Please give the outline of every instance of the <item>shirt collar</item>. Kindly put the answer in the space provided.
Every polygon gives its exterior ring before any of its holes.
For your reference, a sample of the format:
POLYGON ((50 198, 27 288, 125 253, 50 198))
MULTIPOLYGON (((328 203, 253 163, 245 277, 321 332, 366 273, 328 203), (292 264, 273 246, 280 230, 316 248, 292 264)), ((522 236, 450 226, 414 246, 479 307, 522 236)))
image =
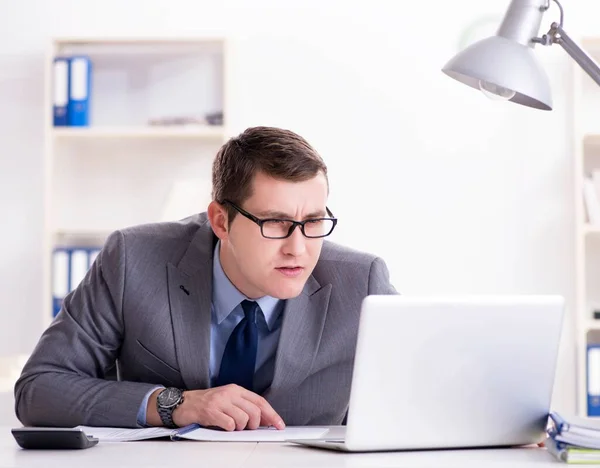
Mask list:
MULTIPOLYGON (((212 290, 213 304, 216 313, 217 323, 219 324, 225 320, 234 309, 244 300, 249 299, 234 286, 226 275, 220 262, 220 240, 215 247, 213 258, 213 283, 212 290)), ((265 296, 255 299, 263 313, 268 329, 272 329, 283 308, 284 301, 270 296, 265 296)))

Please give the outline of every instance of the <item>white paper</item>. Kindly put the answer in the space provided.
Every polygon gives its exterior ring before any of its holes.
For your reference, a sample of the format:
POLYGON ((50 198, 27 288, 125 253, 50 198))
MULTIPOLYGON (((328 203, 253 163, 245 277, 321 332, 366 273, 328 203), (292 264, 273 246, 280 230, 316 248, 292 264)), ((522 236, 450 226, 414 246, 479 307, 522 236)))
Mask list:
POLYGON ((324 436, 329 429, 325 427, 300 427, 290 426, 282 430, 278 430, 273 428, 259 428, 255 430, 234 431, 230 432, 224 431, 199 428, 181 435, 180 437, 185 439, 201 441, 234 442, 282 442, 293 439, 316 439, 324 436))
POLYGON ((328 427, 301 427, 291 426, 281 430, 270 428, 261 428, 254 430, 235 431, 231 432, 199 428, 176 436, 177 430, 162 428, 147 428, 135 429, 108 427, 77 426, 83 429, 86 435, 98 438, 100 442, 123 442, 174 436, 183 439, 200 441, 235 442, 282 442, 292 439, 314 439, 323 437, 328 430, 328 427))
POLYGON ((107 427, 77 426, 82 429, 83 429, 86 435, 96 437, 102 442, 120 442, 141 440, 164 437, 168 437, 174 433, 174 430, 165 428, 146 428, 134 429, 107 427))

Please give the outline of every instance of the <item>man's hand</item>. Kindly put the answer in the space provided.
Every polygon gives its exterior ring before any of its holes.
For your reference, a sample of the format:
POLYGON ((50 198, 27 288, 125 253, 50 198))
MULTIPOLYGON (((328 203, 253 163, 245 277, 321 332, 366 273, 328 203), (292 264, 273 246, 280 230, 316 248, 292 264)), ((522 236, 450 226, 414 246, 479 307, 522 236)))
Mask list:
MULTIPOLYGON (((237 385, 232 384, 224 386, 203 390, 184 391, 184 402, 173 411, 173 420, 175 424, 181 427, 194 423, 207 427, 214 426, 230 431, 248 429, 255 429, 261 426, 273 426, 278 429, 284 429, 285 425, 282 419, 264 398, 237 385)), ((148 415, 150 424, 150 415, 156 412, 156 391, 149 400, 148 415)))

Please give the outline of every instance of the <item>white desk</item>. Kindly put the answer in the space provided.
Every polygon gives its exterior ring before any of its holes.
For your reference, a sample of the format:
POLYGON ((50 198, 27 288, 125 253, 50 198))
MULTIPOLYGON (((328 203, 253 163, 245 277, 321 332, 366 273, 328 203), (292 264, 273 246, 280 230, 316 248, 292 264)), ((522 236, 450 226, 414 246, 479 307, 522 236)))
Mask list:
POLYGON ((389 468, 395 467, 410 468, 485 468, 555 467, 562 465, 542 448, 494 449, 379 453, 369 454, 348 454, 301 447, 290 444, 270 443, 210 443, 186 441, 150 441, 101 444, 86 450, 47 451, 22 450, 15 442, 9 427, 0 427, 0 468, 61 468, 80 467, 93 468, 118 467, 161 468, 177 466, 184 468, 202 468, 215 467, 238 468, 307 468, 366 467, 389 468))

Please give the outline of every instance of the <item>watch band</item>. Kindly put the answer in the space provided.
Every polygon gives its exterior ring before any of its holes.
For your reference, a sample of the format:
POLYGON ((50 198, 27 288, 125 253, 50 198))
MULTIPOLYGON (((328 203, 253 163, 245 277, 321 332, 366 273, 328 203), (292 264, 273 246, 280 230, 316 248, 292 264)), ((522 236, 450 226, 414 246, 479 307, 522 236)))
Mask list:
POLYGON ((161 419, 162 424, 166 427, 169 428, 177 428, 177 427, 174 423, 172 418, 172 414, 175 408, 166 408, 158 406, 158 412, 161 419))

